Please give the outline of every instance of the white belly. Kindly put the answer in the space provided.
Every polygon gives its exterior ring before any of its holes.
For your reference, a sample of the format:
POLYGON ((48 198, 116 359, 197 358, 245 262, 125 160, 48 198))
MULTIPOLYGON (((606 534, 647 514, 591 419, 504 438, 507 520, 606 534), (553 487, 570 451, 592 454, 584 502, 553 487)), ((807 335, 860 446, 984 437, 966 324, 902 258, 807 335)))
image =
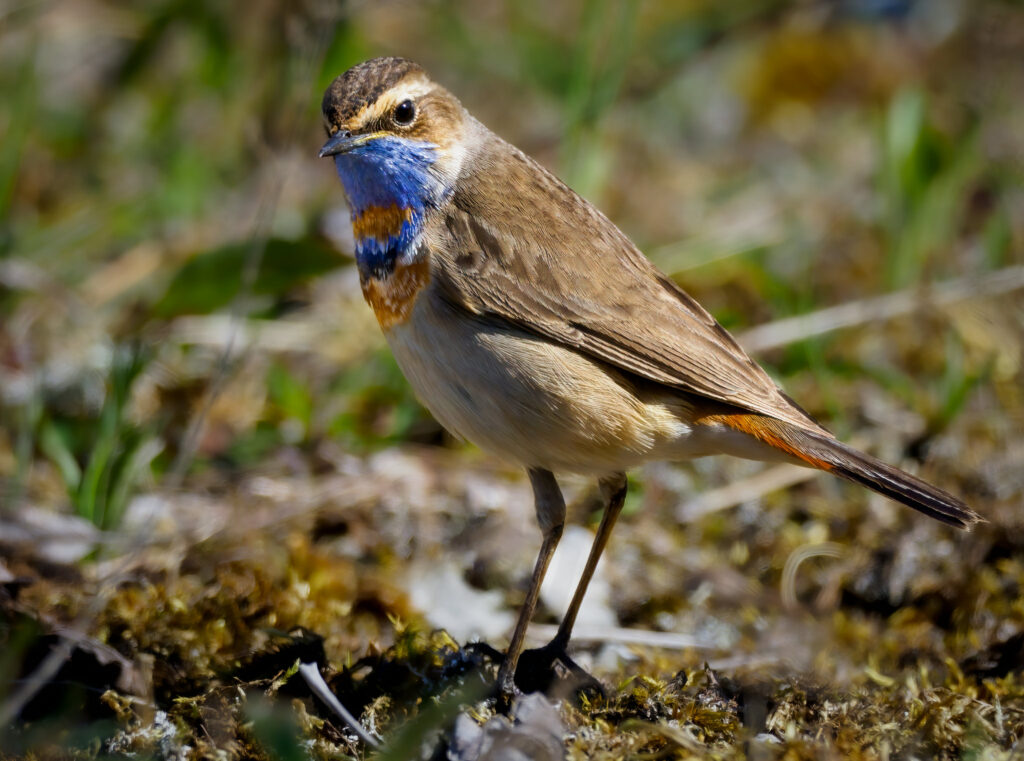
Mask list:
POLYGON ((393 326, 386 335, 395 357, 417 394, 439 422, 450 431, 494 453, 527 467, 595 474, 625 470, 649 459, 679 460, 722 451, 704 425, 695 432, 689 424, 689 409, 680 397, 665 389, 642 392, 617 372, 574 351, 515 329, 504 329, 463 314, 457 315, 428 289, 419 295, 410 320, 393 326))

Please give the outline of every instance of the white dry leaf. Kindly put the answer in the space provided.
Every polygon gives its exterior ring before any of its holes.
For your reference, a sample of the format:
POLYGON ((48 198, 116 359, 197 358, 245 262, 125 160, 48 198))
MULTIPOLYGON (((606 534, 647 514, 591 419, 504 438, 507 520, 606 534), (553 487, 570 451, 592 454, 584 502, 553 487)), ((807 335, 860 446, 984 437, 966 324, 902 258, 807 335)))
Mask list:
POLYGON ((461 569, 449 562, 434 563, 420 562, 413 565, 407 575, 405 587, 413 605, 423 612, 432 626, 446 630, 455 640, 462 643, 475 639, 487 640, 508 635, 513 623, 513 613, 504 607, 501 591, 484 591, 472 587, 465 581, 461 569))

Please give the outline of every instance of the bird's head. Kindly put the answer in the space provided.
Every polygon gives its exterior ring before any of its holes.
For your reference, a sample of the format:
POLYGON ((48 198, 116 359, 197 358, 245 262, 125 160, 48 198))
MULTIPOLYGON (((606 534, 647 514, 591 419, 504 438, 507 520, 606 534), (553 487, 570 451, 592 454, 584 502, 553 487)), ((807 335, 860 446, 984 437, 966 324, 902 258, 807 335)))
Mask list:
POLYGON ((318 155, 333 158, 350 206, 359 264, 365 274, 381 277, 390 273, 401 258, 415 256, 418 238, 426 215, 450 195, 462 165, 465 112, 455 96, 431 80, 419 65, 401 58, 377 58, 358 64, 334 80, 325 93, 321 107, 329 138, 318 155))

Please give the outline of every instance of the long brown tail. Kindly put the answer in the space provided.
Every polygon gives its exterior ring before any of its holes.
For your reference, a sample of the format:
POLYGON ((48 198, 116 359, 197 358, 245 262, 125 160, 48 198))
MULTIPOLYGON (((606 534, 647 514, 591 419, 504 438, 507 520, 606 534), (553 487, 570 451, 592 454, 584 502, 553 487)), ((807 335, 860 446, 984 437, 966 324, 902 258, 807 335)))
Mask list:
POLYGON ((970 530, 975 524, 986 520, 956 497, 918 478, 855 449, 825 434, 799 428, 791 424, 761 415, 749 414, 715 415, 714 421, 744 432, 813 466, 867 487, 888 497, 954 527, 970 530))

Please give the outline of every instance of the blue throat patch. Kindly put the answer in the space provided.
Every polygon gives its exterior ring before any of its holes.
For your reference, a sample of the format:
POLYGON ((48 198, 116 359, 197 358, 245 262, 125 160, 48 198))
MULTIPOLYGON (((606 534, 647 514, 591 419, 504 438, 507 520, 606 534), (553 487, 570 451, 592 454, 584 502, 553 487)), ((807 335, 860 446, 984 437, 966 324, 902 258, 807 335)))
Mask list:
POLYGON ((397 259, 408 250, 422 229, 425 210, 438 207, 448 191, 430 168, 436 160, 436 144, 392 136, 386 136, 371 140, 349 152, 335 156, 336 168, 351 206, 351 216, 356 242, 356 256, 361 276, 383 278, 394 270, 397 259))

